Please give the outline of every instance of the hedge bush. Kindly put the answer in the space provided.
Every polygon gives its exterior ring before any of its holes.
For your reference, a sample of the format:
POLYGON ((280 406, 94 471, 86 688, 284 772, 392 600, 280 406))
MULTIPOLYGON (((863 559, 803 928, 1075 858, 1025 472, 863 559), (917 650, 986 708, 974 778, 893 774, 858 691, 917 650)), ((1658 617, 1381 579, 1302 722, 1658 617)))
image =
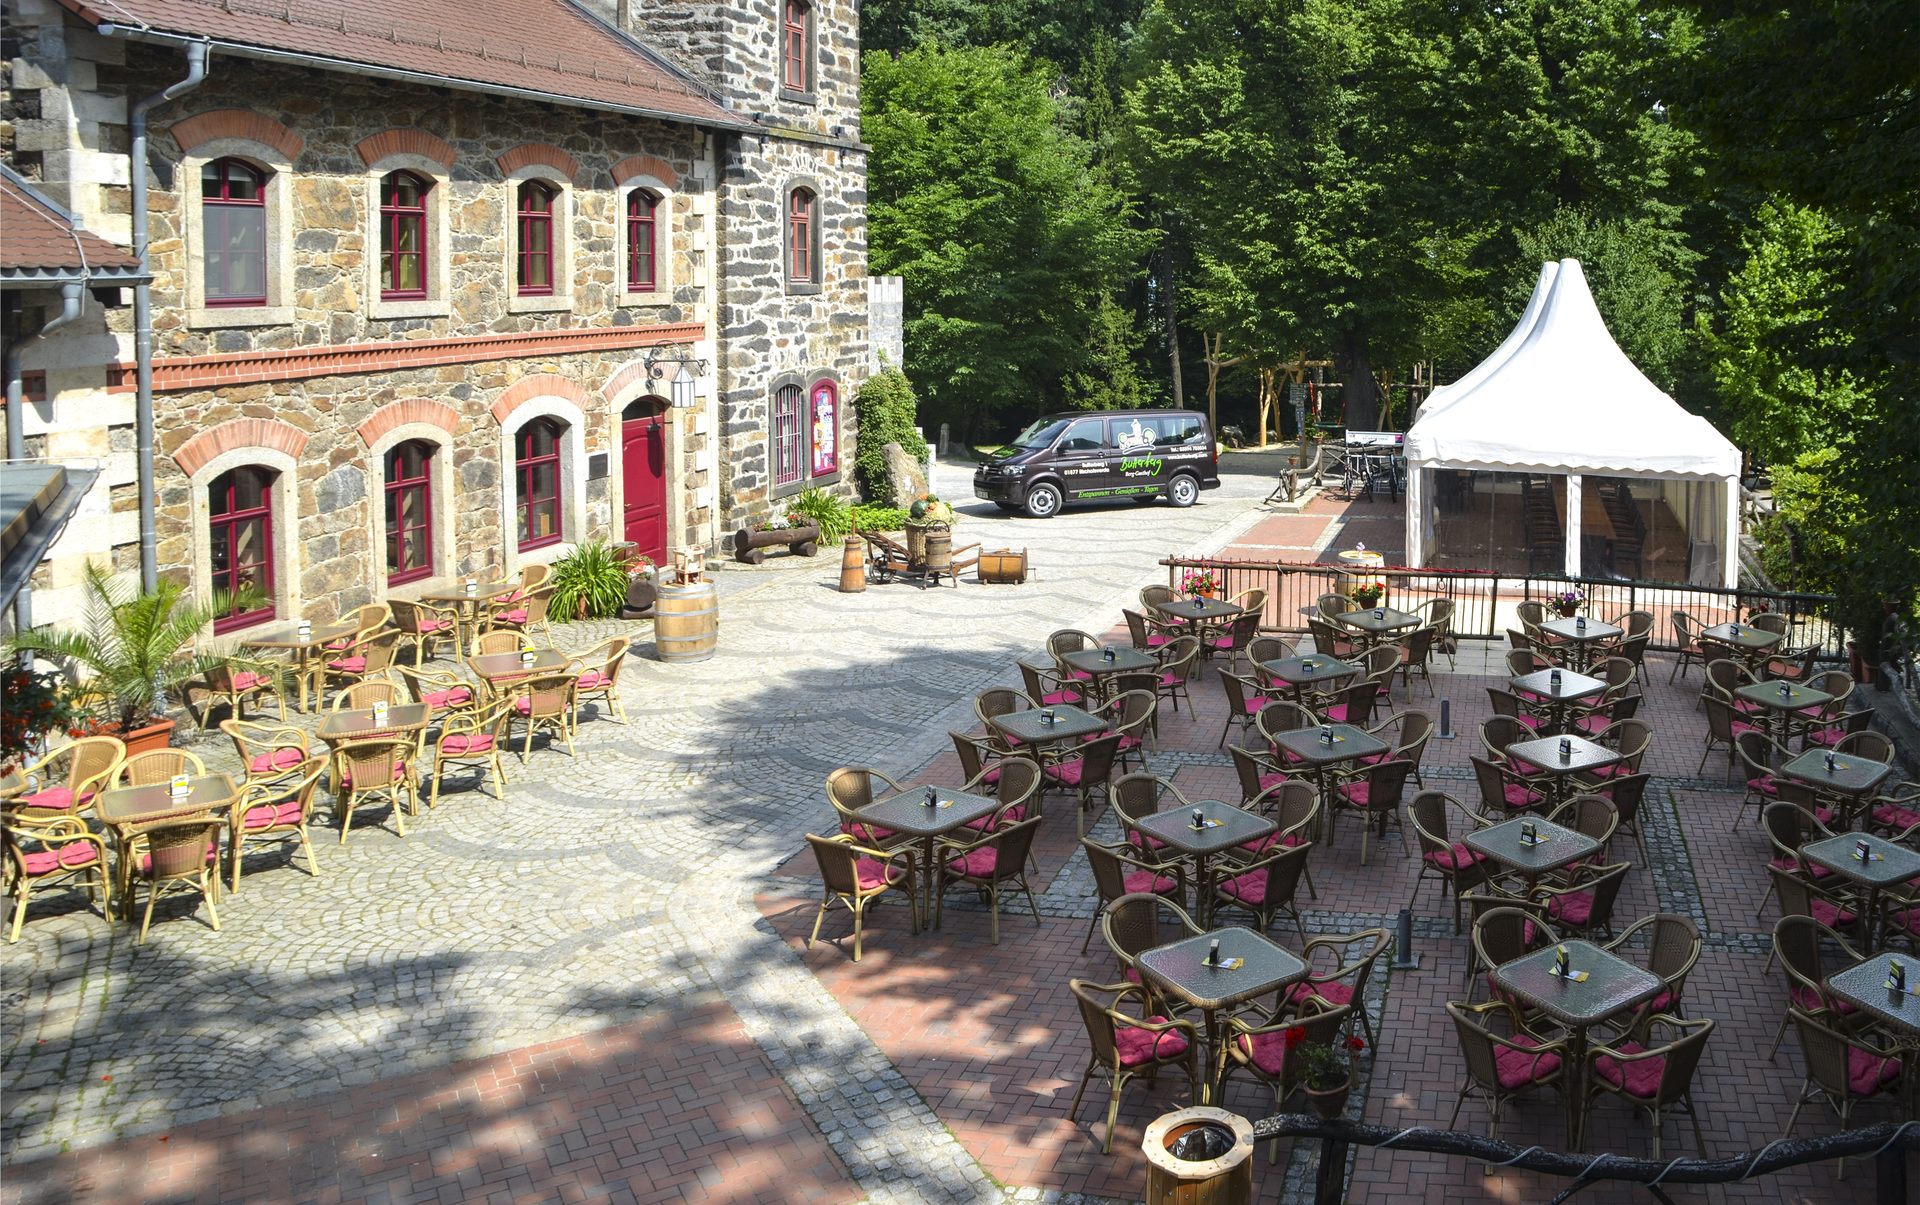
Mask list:
POLYGON ((885 499, 888 491, 888 473, 882 450, 887 443, 898 443, 908 455, 924 462, 929 454, 928 446, 915 430, 917 402, 910 383, 901 369, 889 367, 868 379, 855 398, 858 432, 855 462, 856 477, 863 496, 869 499, 885 499))
POLYGON ((903 530, 908 517, 907 509, 891 507, 877 503, 861 503, 853 507, 854 530, 861 531, 885 532, 903 530))

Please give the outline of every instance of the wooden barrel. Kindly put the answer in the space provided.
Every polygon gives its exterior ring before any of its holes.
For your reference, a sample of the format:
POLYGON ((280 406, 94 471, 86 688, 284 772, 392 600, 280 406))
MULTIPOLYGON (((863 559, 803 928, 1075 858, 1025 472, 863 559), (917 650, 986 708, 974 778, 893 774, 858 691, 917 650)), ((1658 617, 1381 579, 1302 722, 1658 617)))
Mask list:
POLYGON ((865 543, 858 534, 849 534, 844 542, 840 584, 840 592, 860 592, 866 589, 865 543))
POLYGON ((663 583, 658 585, 654 611, 656 654, 662 662, 688 662, 704 660, 713 656, 717 644, 718 618, 717 592, 714 584, 708 581, 684 585, 663 583))

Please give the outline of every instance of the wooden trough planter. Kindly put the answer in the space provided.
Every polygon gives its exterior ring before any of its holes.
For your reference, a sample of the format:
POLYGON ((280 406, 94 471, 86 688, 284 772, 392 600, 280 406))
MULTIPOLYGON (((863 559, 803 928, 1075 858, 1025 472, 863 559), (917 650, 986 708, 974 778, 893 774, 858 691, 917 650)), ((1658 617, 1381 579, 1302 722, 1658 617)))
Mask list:
POLYGON ((768 530, 736 529, 733 540, 735 559, 743 563, 757 565, 765 561, 765 549, 783 545, 802 556, 813 557, 818 551, 819 528, 815 525, 768 530))

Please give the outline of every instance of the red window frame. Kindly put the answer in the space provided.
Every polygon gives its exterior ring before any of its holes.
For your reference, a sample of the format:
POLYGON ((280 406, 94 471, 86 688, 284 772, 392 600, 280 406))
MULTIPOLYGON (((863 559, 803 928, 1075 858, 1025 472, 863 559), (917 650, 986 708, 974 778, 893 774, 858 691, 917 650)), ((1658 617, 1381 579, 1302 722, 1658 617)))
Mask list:
POLYGON ((267 304, 266 189, 269 174, 242 160, 225 157, 208 162, 202 170, 202 235, 207 248, 203 257, 203 301, 208 308, 263 306, 267 304), (227 294, 216 291, 216 282, 225 276, 229 264, 253 260, 252 276, 260 283, 257 292, 227 294), (257 250, 251 251, 215 247, 228 223, 244 219, 256 223, 257 250), (251 196, 245 195, 250 186, 251 196))
POLYGON ((783 86, 788 89, 803 92, 811 91, 809 46, 811 42, 812 5, 803 0, 782 0, 782 36, 783 86))
POLYGON ((538 179, 522 182, 517 193, 518 268, 517 275, 517 293, 522 296, 549 296, 554 294, 554 211, 558 190, 538 179), (545 284, 533 283, 541 274, 545 279, 545 284))
POLYGON ((797 484, 807 476, 806 451, 802 413, 805 403, 805 392, 798 383, 781 386, 775 393, 772 416, 772 437, 773 483, 776 488, 797 484))
POLYGON ((788 276, 791 283, 817 283, 817 259, 814 246, 814 234, 816 226, 815 195, 811 190, 802 187, 791 190, 788 215, 788 276))
POLYGON ((564 538, 563 509, 560 504, 561 478, 561 451, 566 430, 563 424, 548 418, 538 418, 527 423, 515 436, 516 533, 519 550, 524 551, 559 543, 564 538), (536 535, 536 518, 543 512, 551 516, 551 534, 536 535), (551 490, 540 490, 536 483, 542 467, 550 467, 551 490), (550 452, 535 452, 535 441, 543 431, 551 438, 550 452))
POLYGON ((432 182, 408 171, 396 171, 387 174, 381 182, 380 222, 381 300, 414 300, 427 298, 429 286, 427 251, 427 205, 432 182), (400 200, 402 185, 409 183, 417 189, 415 202, 410 204, 400 200), (405 287, 398 283, 407 278, 406 267, 411 260, 419 287, 405 287), (412 232, 412 251, 403 250, 407 243, 403 233, 412 232))
POLYGON ((627 241, 627 289, 631 292, 651 292, 658 288, 658 271, 657 214, 660 198, 645 189, 634 189, 629 194, 626 211, 627 241))
POLYGON ((245 582, 254 581, 266 596, 266 605, 249 611, 236 608, 214 620, 214 632, 223 633, 270 620, 275 616, 272 493, 277 472, 257 466, 241 466, 219 476, 209 487, 209 545, 212 590, 237 596, 245 582), (243 562, 234 560, 233 551, 249 527, 253 529, 257 557, 243 562), (260 501, 257 506, 239 506, 242 484, 256 485, 260 501))
POLYGON ((408 440, 390 449, 385 458, 384 483, 386 526, 386 559, 389 585, 397 585, 429 577, 433 569, 432 480, 433 445, 421 440, 408 440), (421 537, 418 563, 410 563, 407 536, 418 533, 421 537), (418 456, 418 474, 408 475, 407 459, 418 456), (413 508, 409 519, 409 502, 413 508))

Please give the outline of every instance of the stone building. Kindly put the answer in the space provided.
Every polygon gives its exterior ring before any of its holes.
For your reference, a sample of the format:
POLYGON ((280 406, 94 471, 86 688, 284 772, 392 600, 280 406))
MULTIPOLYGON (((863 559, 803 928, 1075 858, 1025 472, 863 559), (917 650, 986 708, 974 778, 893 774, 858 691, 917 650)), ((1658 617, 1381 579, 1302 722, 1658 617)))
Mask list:
POLYGON ((268 603, 220 623, 220 631, 300 614, 321 621, 373 599, 413 596, 475 571, 551 560, 585 538, 629 539, 657 558, 681 544, 708 546, 810 485, 845 491, 853 437, 849 400, 869 368, 863 147, 859 144, 855 0, 783 0, 779 5, 664 3, 602 11, 571 0, 452 0, 400 9, 365 0, 263 6, 188 0, 13 0, 8 6, 5 150, 12 167, 96 232, 135 250, 134 213, 144 205, 151 306, 151 522, 142 525, 138 314, 91 305, 79 321, 24 350, 28 398, 19 422, 33 454, 83 445, 104 460, 97 519, 84 512, 34 579, 38 621, 70 612, 84 554, 111 555, 121 570, 186 576, 196 593, 253 583, 268 603), (146 195, 130 189, 129 155, 145 139, 146 195))

